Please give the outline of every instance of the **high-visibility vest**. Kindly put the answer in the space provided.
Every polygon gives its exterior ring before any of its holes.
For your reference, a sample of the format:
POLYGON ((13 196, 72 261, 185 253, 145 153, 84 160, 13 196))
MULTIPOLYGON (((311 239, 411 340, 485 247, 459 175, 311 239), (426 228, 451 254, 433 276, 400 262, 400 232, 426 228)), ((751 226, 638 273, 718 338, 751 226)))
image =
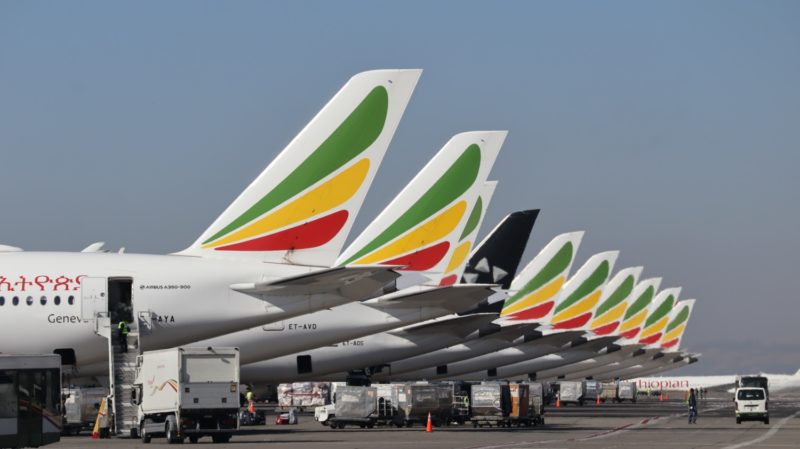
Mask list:
POLYGON ((118 323, 118 328, 123 335, 128 335, 129 331, 129 329, 126 321, 123 320, 118 323))

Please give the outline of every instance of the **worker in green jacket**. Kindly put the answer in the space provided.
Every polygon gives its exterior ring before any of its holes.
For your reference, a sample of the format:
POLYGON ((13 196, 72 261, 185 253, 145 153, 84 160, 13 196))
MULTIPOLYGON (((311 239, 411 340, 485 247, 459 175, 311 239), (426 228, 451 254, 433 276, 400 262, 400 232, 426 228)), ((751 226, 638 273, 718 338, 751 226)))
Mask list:
POLYGON ((118 342, 120 346, 120 352, 127 353, 128 351, 128 343, 127 338, 129 333, 129 329, 128 324, 125 320, 121 320, 118 324, 118 342))

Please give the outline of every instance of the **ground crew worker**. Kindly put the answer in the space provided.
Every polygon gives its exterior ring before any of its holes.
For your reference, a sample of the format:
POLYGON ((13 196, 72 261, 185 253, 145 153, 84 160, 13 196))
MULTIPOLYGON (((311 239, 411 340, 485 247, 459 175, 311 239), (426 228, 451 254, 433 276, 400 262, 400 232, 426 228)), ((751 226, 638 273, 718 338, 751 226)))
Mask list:
POLYGON ((697 416, 697 402, 695 394, 695 390, 693 388, 689 390, 689 394, 687 400, 687 404, 689 409, 688 416, 688 424, 696 424, 697 416))
POLYGON ((120 352, 128 353, 128 343, 127 339, 129 332, 129 328, 127 323, 125 320, 121 320, 118 324, 118 340, 120 347, 120 352))
POLYGON ((250 388, 248 387, 247 391, 245 395, 245 398, 248 404, 248 411, 254 419, 255 417, 254 398, 254 394, 250 388))

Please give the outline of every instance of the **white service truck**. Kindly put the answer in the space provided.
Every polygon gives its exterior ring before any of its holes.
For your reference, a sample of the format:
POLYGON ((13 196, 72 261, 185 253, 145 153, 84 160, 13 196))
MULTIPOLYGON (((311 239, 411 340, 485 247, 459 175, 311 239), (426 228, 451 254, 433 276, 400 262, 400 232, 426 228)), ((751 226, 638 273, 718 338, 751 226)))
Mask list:
POLYGON ((203 436, 211 436, 215 443, 227 443, 239 427, 238 413, 239 409, 239 348, 216 347, 181 347, 171 349, 145 352, 137 358, 136 380, 132 392, 132 401, 138 408, 139 435, 144 443, 149 443, 154 436, 166 436, 168 443, 181 443, 187 438, 194 444, 203 436))

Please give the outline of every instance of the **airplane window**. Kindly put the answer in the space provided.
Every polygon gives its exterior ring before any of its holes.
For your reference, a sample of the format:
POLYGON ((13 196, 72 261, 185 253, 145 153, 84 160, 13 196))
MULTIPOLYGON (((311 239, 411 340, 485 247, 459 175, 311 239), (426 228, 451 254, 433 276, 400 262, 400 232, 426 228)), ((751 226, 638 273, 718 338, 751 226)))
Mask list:
POLYGON ((33 304, 33 298, 32 296, 28 296, 26 299, 26 302, 29 306, 33 304))
POLYGON ((74 303, 74 296, 69 296, 68 300, 68 304, 71 305, 75 304, 74 303))
POLYGON ((41 305, 46 305, 47 299, 45 296, 42 296, 40 299, 40 301, 41 305))
POLYGON ((16 306, 19 304, 19 297, 17 297, 15 296, 12 301, 12 303, 15 307, 16 306))
POLYGON ((54 300, 54 304, 57 306, 60 305, 61 301, 61 300, 60 296, 55 296, 54 300))
POLYGON ((0 306, 3 306, 5 303, 5 297, 1 296, 0 297, 0 306))

